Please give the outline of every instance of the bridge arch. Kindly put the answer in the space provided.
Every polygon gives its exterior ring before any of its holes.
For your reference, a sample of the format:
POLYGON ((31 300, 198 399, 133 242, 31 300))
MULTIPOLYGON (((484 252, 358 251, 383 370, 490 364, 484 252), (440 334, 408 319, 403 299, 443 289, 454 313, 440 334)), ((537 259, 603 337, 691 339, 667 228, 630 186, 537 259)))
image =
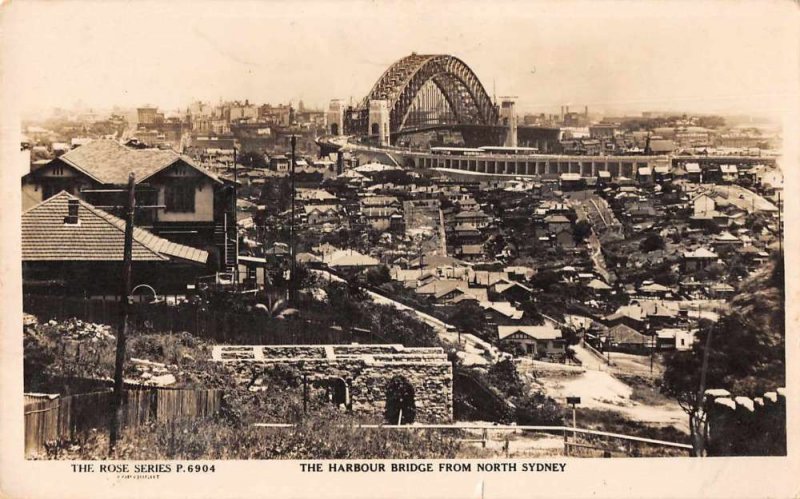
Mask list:
POLYGON ((351 133, 369 134, 368 125, 369 102, 375 100, 385 100, 390 110, 390 132, 394 134, 400 131, 417 128, 422 124, 421 116, 428 120, 435 120, 440 124, 468 124, 495 125, 498 121, 498 110, 474 72, 461 59, 448 55, 421 55, 414 53, 395 62, 381 76, 353 114, 349 115, 351 133), (446 116, 433 115, 444 105, 446 116))

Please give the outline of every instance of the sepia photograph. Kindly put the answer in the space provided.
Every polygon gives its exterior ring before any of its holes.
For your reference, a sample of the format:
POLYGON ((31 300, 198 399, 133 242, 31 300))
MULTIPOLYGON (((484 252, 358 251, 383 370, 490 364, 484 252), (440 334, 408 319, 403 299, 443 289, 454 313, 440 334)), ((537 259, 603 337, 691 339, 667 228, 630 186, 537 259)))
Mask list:
POLYGON ((25 2, 2 6, 4 109, 3 216, 9 218, 4 244, 18 248, 3 269, 20 277, 3 281, 3 296, 16 295, 12 325, 20 384, 2 392, 23 414, 2 430, 23 435, 22 461, 105 462, 186 463, 208 472, 226 460, 337 462, 332 471, 383 471, 384 460, 402 460, 411 472, 429 460, 448 460, 449 471, 502 470, 516 460, 556 467, 576 459, 666 458, 707 462, 723 457, 787 457, 787 344, 786 304, 785 239, 784 182, 799 161, 786 147, 798 137, 788 114, 798 102, 797 15, 793 2, 630 2, 345 2, 25 2))

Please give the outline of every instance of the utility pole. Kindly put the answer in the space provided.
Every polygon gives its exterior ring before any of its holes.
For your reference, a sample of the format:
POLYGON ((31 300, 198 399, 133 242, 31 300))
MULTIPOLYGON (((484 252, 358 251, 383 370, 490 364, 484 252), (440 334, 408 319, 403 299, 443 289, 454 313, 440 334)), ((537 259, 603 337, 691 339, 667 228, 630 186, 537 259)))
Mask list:
POLYGON ((296 267, 295 234, 295 181, 296 159, 296 137, 293 133, 290 140, 291 144, 291 214, 290 237, 290 252, 291 262, 289 286, 289 299, 292 304, 296 305, 295 287, 296 267))
POLYGON ((118 439, 119 427, 122 409, 123 391, 123 371, 125 356, 128 311, 132 276, 132 248, 135 213, 135 174, 130 172, 127 186, 128 196, 124 242, 122 286, 120 300, 120 317, 117 335, 114 380, 114 387, 112 399, 112 412, 110 420, 109 451, 113 451, 118 439))
MULTIPOLYGON (((239 252, 238 229, 237 219, 238 201, 238 179, 237 150, 234 144, 233 151, 234 181, 233 192, 233 217, 234 245, 235 249, 234 262, 234 270, 233 274, 234 280, 234 288, 237 289, 239 282, 239 271, 238 260, 239 252)), ((228 236, 226 233, 226 239, 228 236)))

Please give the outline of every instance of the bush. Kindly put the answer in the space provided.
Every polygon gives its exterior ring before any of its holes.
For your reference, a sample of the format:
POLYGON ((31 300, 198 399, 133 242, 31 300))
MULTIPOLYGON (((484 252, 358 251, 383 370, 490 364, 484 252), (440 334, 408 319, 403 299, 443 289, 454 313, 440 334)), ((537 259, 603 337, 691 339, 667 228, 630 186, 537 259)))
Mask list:
POLYGON ((532 395, 526 395, 515 400, 516 410, 516 420, 519 425, 559 425, 563 423, 563 408, 553 399, 544 395, 543 393, 538 392, 532 395))
POLYGON ((511 359, 505 359, 492 365, 489 369, 487 375, 488 381, 505 395, 513 397, 521 395, 524 386, 520 378, 515 365, 511 359))

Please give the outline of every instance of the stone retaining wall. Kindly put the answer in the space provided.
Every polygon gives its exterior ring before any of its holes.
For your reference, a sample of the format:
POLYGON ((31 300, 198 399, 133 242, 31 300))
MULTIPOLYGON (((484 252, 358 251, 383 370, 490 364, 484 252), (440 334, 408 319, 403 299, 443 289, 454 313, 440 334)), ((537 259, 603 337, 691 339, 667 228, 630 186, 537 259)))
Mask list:
POLYGON ((348 387, 350 406, 353 412, 383 419, 386 405, 386 384, 395 376, 403 376, 414 388, 416 412, 416 421, 427 423, 443 423, 453 421, 453 379, 452 366, 442 348, 407 348, 401 345, 296 345, 260 346, 215 346, 212 355, 213 360, 224 364, 240 385, 248 386, 267 369, 280 364, 297 368, 310 382, 340 378, 348 387))
POLYGON ((705 410, 707 414, 708 434, 707 453, 712 456, 747 456, 786 455, 786 403, 785 388, 779 388, 775 391, 766 393, 761 397, 752 398, 741 396, 732 396, 726 389, 708 389, 705 394, 705 410))

